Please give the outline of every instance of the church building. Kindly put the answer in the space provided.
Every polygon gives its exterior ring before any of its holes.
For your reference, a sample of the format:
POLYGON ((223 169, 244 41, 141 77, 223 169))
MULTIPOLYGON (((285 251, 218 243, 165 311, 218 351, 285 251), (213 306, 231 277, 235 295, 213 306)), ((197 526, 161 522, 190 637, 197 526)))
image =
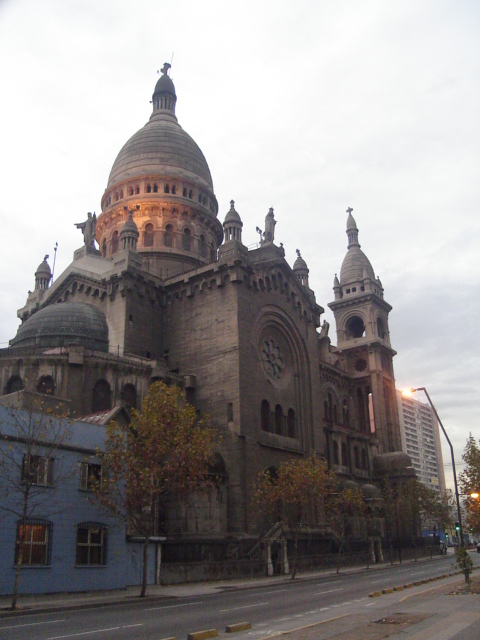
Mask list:
POLYGON ((23 390, 57 397, 76 420, 91 420, 117 407, 139 409, 150 384, 157 379, 183 387, 186 399, 202 415, 207 414, 222 437, 217 450, 217 472, 224 480, 216 495, 205 497, 197 504, 178 506, 166 514, 165 531, 167 542, 178 537, 200 540, 240 539, 259 533, 251 503, 253 484, 262 470, 278 468, 283 461, 317 452, 345 482, 354 482, 369 496, 375 495, 374 481, 391 466, 392 459, 405 466, 401 446, 388 318, 391 307, 385 300, 383 286, 359 244, 359 231, 351 209, 346 212, 347 251, 340 269, 332 264, 333 299, 329 304, 336 322, 336 347, 332 344, 328 323, 321 321, 323 310, 309 284, 309 268, 300 253, 292 267, 286 262, 284 248, 275 244, 275 212, 269 208, 257 247, 247 249, 242 240, 242 220, 233 200, 219 211, 209 167, 201 150, 180 125, 175 114, 177 95, 166 63, 153 92, 151 119, 124 144, 113 164, 101 203, 101 213, 77 224, 85 240, 68 267, 52 284, 50 265, 44 259, 35 272, 35 287, 18 313, 22 323, 7 349, 0 350, 0 377, 4 401, 23 390))

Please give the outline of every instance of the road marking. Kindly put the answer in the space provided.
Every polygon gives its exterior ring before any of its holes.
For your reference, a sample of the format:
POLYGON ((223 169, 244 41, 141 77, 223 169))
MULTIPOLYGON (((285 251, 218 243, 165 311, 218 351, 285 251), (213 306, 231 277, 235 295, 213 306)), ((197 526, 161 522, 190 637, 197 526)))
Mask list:
POLYGON ((344 589, 342 588, 336 588, 338 589, 334 589, 320 592, 315 592, 315 595, 320 595, 329 593, 339 591, 344 589))
MULTIPOLYGON (((287 591, 287 589, 277 589, 279 590, 266 591, 268 592, 262 591, 262 593, 263 595, 268 594, 277 593, 287 591)), ((255 596, 258 594, 250 594, 249 595, 255 596)))
POLYGON ((196 602, 181 604, 166 606, 161 607, 149 608, 145 609, 145 611, 160 610, 174 608, 189 606, 202 603, 199 601, 197 602, 196 602))
POLYGON ((371 581, 372 585, 373 584, 384 581, 390 579, 386 577, 387 578, 380 579, 382 580, 371 581))
POLYGON ((371 606, 372 606, 376 604, 376 602, 373 602, 369 604, 364 605, 368 607, 371 606))
POLYGON ((365 597, 360 599, 356 599, 353 601, 357 602, 360 602, 368 599, 369 598, 365 597))
POLYGON ((0 627, 0 630, 6 629, 10 629, 24 627, 39 625, 50 624, 58 623, 66 621, 64 620, 66 619, 62 619, 60 620, 55 620, 42 622, 28 623, 15 625, 7 626, 0 627))
POLYGON ((96 630, 76 633, 53 637, 46 639, 49 640, 60 640, 66 638, 76 637, 86 635, 100 633, 115 630, 122 628, 117 626, 118 627, 100 629, 96 630))
POLYGON ((350 605, 351 603, 351 601, 347 601, 349 602, 346 602, 338 604, 332 605, 332 608, 335 608, 343 606, 350 605))
POLYGON ((220 612, 225 612, 243 609, 248 608, 263 606, 270 604, 267 602, 263 603, 260 603, 238 607, 220 610, 220 612))

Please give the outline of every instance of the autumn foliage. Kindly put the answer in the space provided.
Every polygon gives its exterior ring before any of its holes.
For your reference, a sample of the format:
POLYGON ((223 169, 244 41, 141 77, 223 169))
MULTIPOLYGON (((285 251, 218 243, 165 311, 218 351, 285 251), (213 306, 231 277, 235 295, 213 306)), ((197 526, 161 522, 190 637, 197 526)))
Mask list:
POLYGON ((144 539, 143 558, 143 578, 141 596, 145 596, 147 573, 147 554, 149 538, 159 534, 159 516, 172 496, 188 496, 205 488, 207 476, 213 460, 213 444, 217 433, 208 426, 206 420, 198 420, 195 409, 184 402, 183 394, 177 386, 167 387, 163 382, 155 382, 142 402, 142 411, 133 411, 132 421, 128 426, 108 425, 104 452, 100 452, 103 467, 102 482, 97 484, 95 491, 96 499, 114 514, 125 517, 129 525, 144 539))

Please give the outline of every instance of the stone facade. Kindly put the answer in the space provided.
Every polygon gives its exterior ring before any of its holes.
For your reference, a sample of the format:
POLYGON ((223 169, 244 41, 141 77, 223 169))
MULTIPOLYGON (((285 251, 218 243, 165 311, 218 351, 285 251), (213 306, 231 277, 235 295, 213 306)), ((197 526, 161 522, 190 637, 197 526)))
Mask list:
POLYGON ((242 221, 232 202, 223 225, 217 220, 218 209, 209 168, 200 149, 178 124, 175 114, 176 93, 165 69, 153 94, 153 111, 150 121, 125 144, 113 166, 96 226, 98 250, 87 245, 75 252, 74 261, 52 285, 49 280, 45 260, 36 271, 36 288, 18 314, 23 323, 8 349, 0 351, 0 382, 6 395, 24 388, 68 399, 73 417, 79 417, 119 405, 139 408, 150 383, 157 379, 179 383, 200 415, 207 414, 222 436, 218 451, 225 474, 220 489, 203 504, 174 504, 167 518, 167 534, 217 541, 256 535, 259 529, 251 504, 253 484, 260 473, 291 458, 317 452, 344 479, 368 486, 372 479, 374 458, 401 449, 388 322, 389 305, 383 299, 383 288, 358 243, 358 229, 349 209, 347 228, 349 246, 339 280, 335 275, 333 309, 337 326, 338 346, 332 346, 326 322, 321 326, 322 309, 308 283, 308 267, 300 252, 292 269, 285 260, 283 247, 275 245, 275 222, 273 208, 268 212, 259 245, 250 251, 242 243, 242 221), (81 305, 91 305, 105 321, 108 333, 105 348, 84 345, 81 305), (66 328, 63 317, 67 305, 79 310, 78 319, 66 328), (47 345, 42 310, 53 307, 47 345), (22 336, 22 327, 33 337, 28 343, 22 336))

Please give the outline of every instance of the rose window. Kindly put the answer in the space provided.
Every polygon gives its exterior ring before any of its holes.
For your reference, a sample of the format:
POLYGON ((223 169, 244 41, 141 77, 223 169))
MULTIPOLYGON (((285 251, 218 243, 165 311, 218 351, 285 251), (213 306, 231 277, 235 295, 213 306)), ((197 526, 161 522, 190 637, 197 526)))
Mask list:
POLYGON ((275 342, 273 339, 268 339, 263 342, 261 349, 261 356, 265 372, 274 379, 280 378, 284 367, 284 363, 279 346, 275 342))

